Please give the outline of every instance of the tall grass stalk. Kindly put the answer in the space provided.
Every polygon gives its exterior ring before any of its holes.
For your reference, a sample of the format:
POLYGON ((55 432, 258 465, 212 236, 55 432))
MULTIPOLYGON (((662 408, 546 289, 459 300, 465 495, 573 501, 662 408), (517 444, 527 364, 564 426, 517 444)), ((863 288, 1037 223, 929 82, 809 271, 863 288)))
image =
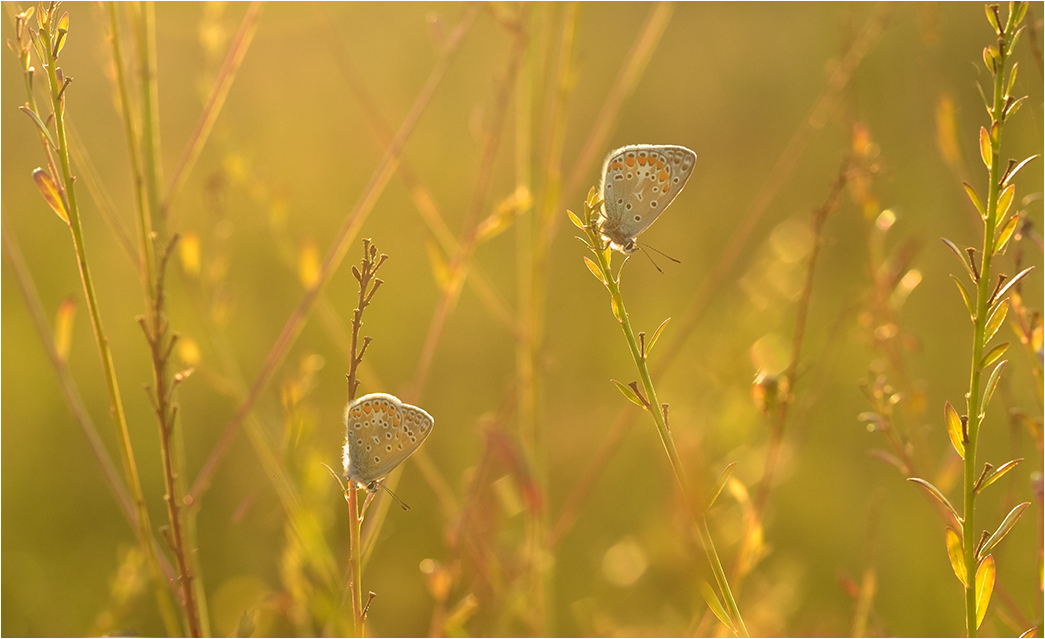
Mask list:
POLYGON ((64 117, 66 94, 70 80, 56 64, 69 34, 68 14, 58 15, 59 3, 53 2, 37 11, 38 31, 27 24, 34 12, 31 7, 16 18, 20 55, 26 80, 28 104, 22 109, 36 122, 47 155, 50 173, 39 168, 33 175, 47 202, 69 226, 81 280, 95 339, 101 359, 113 417, 117 427, 125 478, 135 506, 138 540, 145 554, 153 580, 154 593, 167 633, 178 634, 179 626, 153 542, 151 525, 142 489, 108 341, 102 322, 88 260, 70 160, 70 154, 64 117), (34 70, 31 64, 31 51, 34 51, 45 71, 51 114, 41 119, 33 91, 34 70), (51 137, 49 126, 54 127, 54 138, 51 137))
POLYGON ((994 283, 994 258, 1004 251, 1020 220, 1018 213, 1008 214, 1015 196, 1014 175, 1030 161, 1002 163, 1001 144, 1005 125, 1025 99, 1012 96, 1017 70, 1017 64, 1010 64, 1010 57, 1022 29, 1020 25, 1028 9, 1027 2, 1010 2, 1007 18, 1003 20, 998 4, 985 5, 987 18, 997 37, 996 43, 984 48, 983 59, 992 80, 992 92, 983 98, 990 117, 990 127, 981 127, 979 134, 980 155, 987 172, 987 196, 984 204, 973 185, 965 183, 964 187, 983 220, 982 249, 977 263, 976 250, 970 247, 962 251, 950 240, 943 239, 960 260, 974 287, 971 295, 959 277, 955 279, 973 324, 972 357, 969 390, 966 396, 967 415, 961 417, 949 402, 945 405, 945 420, 952 445, 964 459, 963 508, 960 515, 939 489, 923 479, 913 478, 948 507, 960 527, 960 533, 948 528, 945 536, 947 549, 955 574, 964 586, 965 621, 968 637, 975 637, 989 605, 996 578, 996 565, 991 550, 1010 531, 1030 503, 1025 502, 1016 506, 993 532, 977 537, 975 511, 977 495, 1022 460, 1013 460, 996 468, 987 463, 981 472, 977 470, 977 450, 987 408, 1007 361, 1002 359, 1009 343, 996 345, 987 352, 987 346, 1003 323, 1010 304, 1007 295, 1013 286, 1030 272, 1030 267, 1009 279, 1001 273, 994 283))
MULTIPOLYGON (((735 633, 744 637, 749 636, 708 528, 705 513, 710 503, 699 511, 691 497, 687 478, 668 425, 668 405, 659 402, 646 362, 648 354, 657 341, 668 322, 663 322, 647 343, 644 333, 640 333, 638 339, 633 331, 620 289, 619 274, 615 277, 611 267, 612 249, 601 239, 597 220, 602 203, 593 187, 589 192, 585 204, 585 216, 583 222, 571 212, 567 213, 575 225, 586 233, 588 244, 598 261, 584 257, 589 269, 606 287, 610 294, 612 312, 620 324, 639 374, 645 394, 644 397, 633 381, 629 386, 614 382, 625 397, 651 414, 687 508, 698 527, 698 536, 712 569, 722 597, 728 609, 728 614, 712 592, 702 593, 714 613, 735 633)), ((719 481, 718 489, 712 491, 712 503, 732 468, 731 464, 719 481)))

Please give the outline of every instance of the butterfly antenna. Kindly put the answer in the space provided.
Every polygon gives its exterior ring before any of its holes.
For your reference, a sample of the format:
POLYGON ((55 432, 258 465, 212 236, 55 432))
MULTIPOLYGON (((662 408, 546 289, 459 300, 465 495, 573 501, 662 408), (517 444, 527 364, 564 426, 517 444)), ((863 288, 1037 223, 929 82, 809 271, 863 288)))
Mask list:
POLYGON ((664 272, 650 255, 645 249, 644 245, 638 245, 644 255, 648 258, 651 263, 662 275, 664 272))
POLYGON ((402 507, 404 511, 410 511, 410 507, 402 500, 390 489, 383 483, 380 483, 379 486, 383 489, 402 507))
POLYGON ((654 251, 670 260, 675 263, 681 264, 681 260, 675 258, 661 251, 650 245, 643 243, 639 243, 641 247, 647 248, 654 251))

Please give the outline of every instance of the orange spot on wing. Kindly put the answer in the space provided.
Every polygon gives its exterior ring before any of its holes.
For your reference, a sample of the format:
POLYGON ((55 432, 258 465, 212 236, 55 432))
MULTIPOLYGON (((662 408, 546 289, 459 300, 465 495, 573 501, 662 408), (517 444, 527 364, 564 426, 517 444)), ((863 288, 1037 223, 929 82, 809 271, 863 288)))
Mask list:
POLYGON ((663 158, 658 158, 657 164, 657 168, 662 170, 665 164, 663 158))
POLYGON ((664 170, 658 176, 660 181, 663 182, 667 180, 669 176, 669 175, 668 171, 664 170))
POLYGON ((369 415, 370 414, 372 409, 370 405, 368 404, 363 404, 362 409, 365 413, 369 415))
POLYGON ((634 156, 629 154, 624 159, 625 164, 630 167, 636 166, 635 165, 635 158, 634 156))

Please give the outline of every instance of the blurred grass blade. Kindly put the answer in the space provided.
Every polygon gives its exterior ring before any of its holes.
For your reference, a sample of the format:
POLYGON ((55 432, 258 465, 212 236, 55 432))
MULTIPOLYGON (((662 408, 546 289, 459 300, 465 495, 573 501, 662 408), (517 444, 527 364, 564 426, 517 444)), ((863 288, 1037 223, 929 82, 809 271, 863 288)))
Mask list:
POLYGON ((698 587, 702 596, 709 607, 716 617, 734 633, 738 632, 736 627, 728 615, 717 595, 708 583, 702 579, 698 579, 698 587))
POLYGON ((627 399, 633 403, 644 409, 646 408, 645 404, 640 399, 631 388, 615 380, 611 379, 614 384, 627 399))
POLYGON ((947 427, 948 434, 955 449, 964 460, 965 456, 965 445, 964 440, 965 438, 960 417, 949 401, 945 403, 945 420, 947 427))
POLYGON ((914 482, 922 486, 934 497, 944 504, 955 518, 959 522, 963 521, 953 506, 940 490, 931 483, 926 480, 919 478, 908 478, 908 481, 914 482))
POLYGON ((980 366, 983 368, 987 368, 1003 356, 1010 344, 1007 342, 997 346, 992 349, 984 356, 980 366))
POLYGON ((1020 458, 1009 461, 996 469, 984 478, 984 479, 976 489, 977 493, 982 492, 983 489, 1000 479, 1005 474, 1011 470, 1024 459, 1020 458))
POLYGON ((646 346, 645 351, 645 355, 648 356, 658 339, 667 325, 671 321, 670 317, 663 321, 653 334, 646 346))
POLYGON ((995 561, 992 555, 989 555, 981 561, 977 570, 975 581, 976 617, 976 627, 979 628, 986 613, 993 590, 996 574, 996 568, 995 561))
POLYGON ((964 559, 964 553, 962 541, 960 536, 956 531, 947 526, 945 533, 948 556, 954 572, 963 585, 968 586, 967 575, 964 559))
POLYGON ((70 347, 72 335, 72 329, 75 317, 75 313, 77 304, 75 296, 69 296, 60 304, 56 316, 54 332, 54 339, 55 349, 59 358, 63 361, 68 361, 68 355, 70 347))
POLYGON ((731 462, 725 467, 712 489, 706 506, 704 510, 705 512, 711 509, 730 477, 737 462, 731 462))
POLYGON ((987 540, 980 551, 981 555, 989 553, 1010 531, 1030 504, 1030 502, 1024 502, 1014 507, 1008 514, 995 532, 987 540))
POLYGON ((1000 375, 1002 370, 1007 363, 1007 360, 1003 360, 992 372, 985 388, 981 405, 981 410, 985 410, 992 397, 1000 379, 1000 375))
POLYGON ((37 168, 32 175, 33 179, 36 184, 38 189, 45 200, 52 209, 66 224, 70 224, 70 220, 61 194, 56 184, 49 174, 41 168, 37 168))

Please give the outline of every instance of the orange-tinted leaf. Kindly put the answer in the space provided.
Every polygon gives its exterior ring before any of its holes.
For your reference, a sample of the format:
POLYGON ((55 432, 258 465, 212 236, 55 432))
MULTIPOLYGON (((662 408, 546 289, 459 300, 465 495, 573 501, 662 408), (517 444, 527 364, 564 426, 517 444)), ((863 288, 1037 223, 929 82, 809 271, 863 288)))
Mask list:
POLYGON ((32 175, 35 182, 39 190, 48 204, 61 219, 68 225, 70 222, 61 194, 56 184, 49 174, 41 168, 37 168, 32 175))
POLYGON ((571 211, 567 210, 568 217, 576 227, 584 231, 586 228, 579 218, 571 211))
POLYGON ((974 490, 977 494, 991 484, 995 482, 1021 462, 1023 459, 1018 459, 1012 460, 995 469, 988 475, 984 479, 980 485, 974 490))
POLYGON ((979 143, 981 155, 981 158, 988 170, 992 169, 992 143, 988 132, 985 128, 981 126, 979 138, 979 143))
POLYGON ((994 254, 1002 253, 1015 231, 1019 218, 1019 214, 1013 214, 1008 220, 1004 226, 998 232, 994 250, 994 254))
POLYGON ((76 305, 76 297, 70 296, 61 303, 57 311, 54 332, 54 340, 55 348, 59 358, 64 361, 67 360, 71 342, 72 334, 72 329, 75 317, 76 305))
POLYGON ((1023 502, 1012 509, 995 532, 987 540, 980 551, 981 554, 989 553, 1011 530, 1030 504, 1030 502, 1023 502))
POLYGON ((1008 341, 995 347, 988 352, 983 358, 981 364, 981 368, 986 368, 990 366, 1001 358, 1007 350, 1009 346, 1008 341))
POLYGON ((965 459, 965 454, 964 435, 961 420, 957 412, 948 400, 945 404, 945 418, 948 434, 955 449, 962 458, 965 459))
POLYGON ((610 379, 618 389, 628 400, 642 408, 646 408, 641 400, 631 388, 615 380, 610 379))
POLYGON ((584 260, 588 268, 597 279, 605 285, 606 281, 598 265, 595 264, 593 260, 585 256, 584 260))
POLYGON ((1015 190, 1015 184, 1010 184, 1000 193, 997 208, 997 219, 1003 219, 1010 207, 1014 198, 1015 190))
POLYGON ((1008 311, 1009 306, 1009 302, 1006 298, 991 313, 986 324, 985 331, 984 344, 988 343, 996 333, 1004 321, 1008 311))

